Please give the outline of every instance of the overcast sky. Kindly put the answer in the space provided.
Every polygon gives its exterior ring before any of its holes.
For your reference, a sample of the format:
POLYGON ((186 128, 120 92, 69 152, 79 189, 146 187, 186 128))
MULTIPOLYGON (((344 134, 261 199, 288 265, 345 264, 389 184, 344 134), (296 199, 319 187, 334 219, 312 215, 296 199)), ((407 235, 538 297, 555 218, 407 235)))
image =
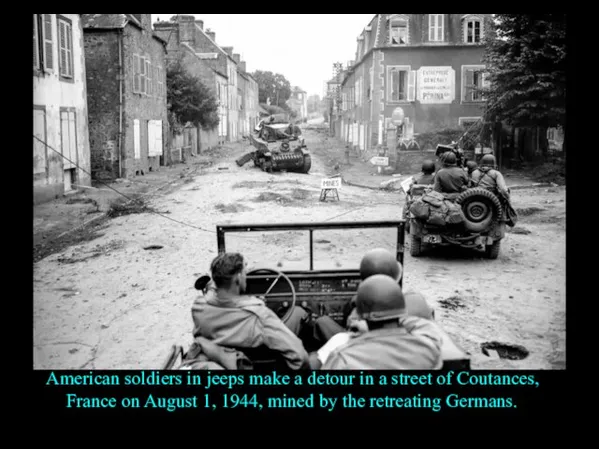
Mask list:
MULTIPOLYGON (((246 71, 251 72, 257 70, 270 71, 284 75, 292 85, 296 85, 308 92, 308 95, 319 94, 322 98, 324 83, 333 76, 333 62, 341 62, 345 65, 349 61, 355 59, 357 37, 373 18, 375 14, 235 14, 189 14, 204 22, 204 30, 209 28, 216 33, 216 43, 221 47, 232 46, 234 53, 239 53, 246 62, 246 71)), ((152 14, 152 22, 168 20, 177 14, 152 14)))

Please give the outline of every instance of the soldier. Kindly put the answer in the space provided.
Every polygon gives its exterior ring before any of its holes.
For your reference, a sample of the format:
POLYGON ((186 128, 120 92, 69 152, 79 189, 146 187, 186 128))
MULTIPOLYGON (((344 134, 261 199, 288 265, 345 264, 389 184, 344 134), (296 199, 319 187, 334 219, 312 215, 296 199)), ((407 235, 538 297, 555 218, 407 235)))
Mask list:
POLYGON ((480 167, 473 171, 472 176, 472 183, 474 187, 479 186, 494 191, 499 192, 509 199, 509 192, 503 176, 496 168, 496 164, 495 157, 491 154, 485 154, 480 161, 480 167))
POLYGON ((443 160, 444 167, 436 173, 433 189, 435 191, 443 193, 459 193, 467 189, 469 182, 468 174, 461 168, 456 166, 456 155, 452 152, 447 152, 443 160))
POLYGON ((435 325, 427 319, 407 315, 404 296, 396 280, 386 275, 377 274, 367 278, 359 285, 356 306, 359 316, 367 322, 369 331, 348 340, 342 345, 329 349, 326 344, 319 352, 319 357, 323 362, 322 369, 352 370, 357 369, 420 370, 442 369, 441 347, 442 337, 435 325))
POLYGON ((422 173, 419 177, 414 180, 414 184, 423 185, 429 185, 434 183, 434 177, 435 165, 433 161, 429 160, 425 160, 422 165, 422 173))
POLYGON ((192 316, 194 323, 193 337, 203 337, 217 345, 241 350, 254 348, 265 347, 280 355, 291 369, 309 368, 308 355, 298 335, 301 329, 301 324, 307 313, 300 308, 295 309, 287 325, 260 299, 253 296, 245 296, 247 263, 240 253, 225 253, 217 256, 211 264, 212 282, 206 286, 206 295, 196 300, 192 308, 192 316))

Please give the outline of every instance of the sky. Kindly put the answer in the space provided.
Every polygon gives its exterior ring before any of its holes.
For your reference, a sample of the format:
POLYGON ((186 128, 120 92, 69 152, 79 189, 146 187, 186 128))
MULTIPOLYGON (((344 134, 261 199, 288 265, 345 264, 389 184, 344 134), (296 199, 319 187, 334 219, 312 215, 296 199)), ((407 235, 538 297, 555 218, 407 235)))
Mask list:
MULTIPOLYGON (((333 63, 341 61, 344 65, 355 58, 357 38, 376 14, 193 14, 189 14, 204 22, 204 30, 209 28, 216 33, 216 43, 221 47, 232 46, 234 53, 239 53, 242 60, 246 60, 246 70, 251 73, 257 70, 269 71, 282 74, 294 86, 298 86, 311 95, 323 96, 325 82, 333 77, 333 63)), ((168 20, 177 14, 152 14, 152 22, 168 20)))

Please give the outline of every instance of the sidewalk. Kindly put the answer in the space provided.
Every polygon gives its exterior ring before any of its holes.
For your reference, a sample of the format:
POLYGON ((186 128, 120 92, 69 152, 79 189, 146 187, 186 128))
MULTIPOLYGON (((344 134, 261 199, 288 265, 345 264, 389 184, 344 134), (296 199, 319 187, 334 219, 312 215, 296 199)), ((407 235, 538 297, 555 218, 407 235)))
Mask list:
POLYGON ((191 181, 193 176, 200 174, 203 168, 212 166, 221 155, 227 153, 227 148, 218 148, 190 158, 186 162, 160 168, 160 170, 130 179, 119 179, 111 183, 92 182, 92 187, 82 187, 52 201, 33 206, 33 250, 34 262, 54 253, 71 244, 90 239, 95 233, 99 225, 108 218, 108 214, 131 203, 131 199, 148 198, 157 193, 163 193, 177 186, 191 181))

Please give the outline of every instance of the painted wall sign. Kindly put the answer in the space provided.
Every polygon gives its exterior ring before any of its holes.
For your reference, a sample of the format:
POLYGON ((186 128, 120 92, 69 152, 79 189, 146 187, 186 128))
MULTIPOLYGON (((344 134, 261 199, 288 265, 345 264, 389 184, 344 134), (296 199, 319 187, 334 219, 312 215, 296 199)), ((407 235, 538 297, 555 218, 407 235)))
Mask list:
POLYGON ((444 104, 451 103, 455 98, 455 71, 451 66, 437 67, 425 66, 417 70, 417 100, 424 104, 444 104))

